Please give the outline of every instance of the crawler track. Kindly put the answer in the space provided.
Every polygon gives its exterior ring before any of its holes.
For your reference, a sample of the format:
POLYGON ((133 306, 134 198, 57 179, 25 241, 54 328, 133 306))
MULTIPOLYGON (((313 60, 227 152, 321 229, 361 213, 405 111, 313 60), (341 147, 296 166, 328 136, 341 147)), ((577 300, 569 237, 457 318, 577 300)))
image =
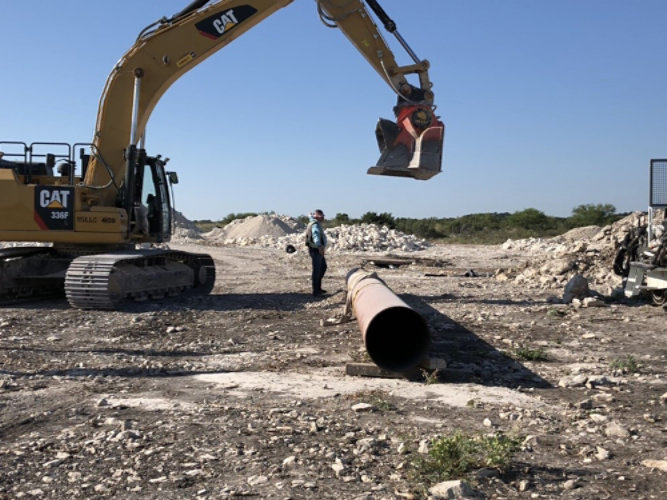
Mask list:
POLYGON ((175 296, 190 290, 206 294, 212 290, 215 280, 215 269, 212 258, 205 254, 194 254, 172 250, 142 249, 89 255, 75 258, 68 268, 65 278, 65 294, 72 307, 83 309, 116 309, 126 300, 142 301, 161 298, 167 296, 175 296))

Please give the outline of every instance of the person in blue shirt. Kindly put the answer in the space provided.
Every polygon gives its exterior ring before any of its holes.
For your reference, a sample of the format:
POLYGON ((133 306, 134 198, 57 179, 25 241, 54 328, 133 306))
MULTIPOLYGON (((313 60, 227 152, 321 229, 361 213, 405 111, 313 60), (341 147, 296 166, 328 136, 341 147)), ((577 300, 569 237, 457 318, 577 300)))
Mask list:
POLYGON ((322 209, 317 209, 311 214, 309 223, 306 232, 306 242, 312 262, 312 290, 313 296, 320 296, 326 294, 326 291, 322 289, 322 279, 327 269, 327 265, 325 257, 325 250, 327 243, 327 238, 321 224, 325 217, 322 209))

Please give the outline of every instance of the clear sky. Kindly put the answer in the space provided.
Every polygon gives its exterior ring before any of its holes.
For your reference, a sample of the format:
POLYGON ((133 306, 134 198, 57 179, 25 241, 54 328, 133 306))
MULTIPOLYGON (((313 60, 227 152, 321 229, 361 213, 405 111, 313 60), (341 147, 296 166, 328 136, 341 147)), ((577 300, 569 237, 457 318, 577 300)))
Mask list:
MULTIPOLYGON (((176 208, 192 219, 219 219, 232 212, 274 212, 298 216, 320 207, 330 216, 343 212, 355 218, 368 211, 388 212, 397 217, 451 217, 480 212, 512 212, 533 207, 549 215, 566 216, 579 204, 612 203, 619 212, 647 209, 649 159, 667 157, 667 0, 379 0, 417 55, 430 61, 438 114, 447 126, 442 173, 428 181, 374 176, 364 173, 379 157, 374 132, 378 117, 393 118, 394 94, 339 31, 324 27, 317 17, 315 0, 296 0, 176 81, 158 104, 147 126, 147 151, 172 158, 168 168, 178 171, 181 182, 176 188, 176 208)), ((0 95, 2 140, 85 142, 92 140, 99 98, 109 71, 148 23, 181 10, 190 0, 3 0, 0 4, 0 95)), ((401 65, 412 62, 389 34, 385 35, 401 65)))

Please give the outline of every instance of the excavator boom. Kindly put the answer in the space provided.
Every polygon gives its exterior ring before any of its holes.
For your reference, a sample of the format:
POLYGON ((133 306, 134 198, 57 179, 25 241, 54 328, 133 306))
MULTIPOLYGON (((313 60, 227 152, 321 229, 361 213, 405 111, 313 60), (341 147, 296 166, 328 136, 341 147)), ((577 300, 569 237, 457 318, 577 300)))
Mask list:
MULTIPOLYGON (((146 28, 126 54, 118 62, 108 78, 100 103, 94 140, 94 154, 85 181, 86 186, 104 186, 111 180, 110 176, 119 179, 126 176, 125 150, 130 143, 136 145, 143 135, 152 110, 171 84, 189 70, 280 9, 290 4, 293 0, 226 0, 218 1, 196 0, 171 18, 164 18, 146 28)), ((339 28, 379 75, 397 93, 396 121, 381 119, 375 129, 381 155, 377 165, 368 171, 373 174, 405 176, 420 179, 427 179, 440 172, 445 127, 434 115, 433 95, 428 74, 429 64, 427 60, 419 60, 398 33, 395 26, 375 0, 368 2, 413 58, 413 64, 399 67, 391 50, 378 30, 362 0, 316 0, 320 16, 328 26, 339 28), (412 86, 405 77, 409 74, 418 74, 420 87, 412 86)), ((107 198, 115 197, 117 193, 109 193, 107 198)), ((97 189, 95 196, 103 196, 97 189)))

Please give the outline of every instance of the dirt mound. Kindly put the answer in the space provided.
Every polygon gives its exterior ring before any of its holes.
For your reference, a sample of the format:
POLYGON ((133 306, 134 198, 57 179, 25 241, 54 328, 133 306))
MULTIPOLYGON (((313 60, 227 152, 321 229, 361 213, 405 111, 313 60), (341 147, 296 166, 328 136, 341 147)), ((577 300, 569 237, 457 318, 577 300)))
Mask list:
POLYGON ((201 232, 195 223, 186 218, 181 212, 174 211, 173 215, 174 221, 174 232, 171 240, 175 242, 186 242, 189 240, 197 240, 201 239, 201 232))
POLYGON ((571 241, 575 241, 584 239, 588 239, 592 238, 600 232, 601 227, 596 225, 587 226, 574 228, 567 232, 557 237, 553 238, 553 240, 571 241))
POLYGON ((274 240, 292 234, 303 231, 306 228, 295 219, 286 216, 270 215, 263 214, 234 220, 222 228, 217 228, 203 235, 203 236, 209 243, 217 245, 231 245, 246 246, 274 240))
POLYGON ((259 238, 265 236, 281 237, 294 232, 295 230, 289 226, 282 220, 276 216, 262 215, 259 215, 241 220, 233 221, 224 228, 224 234, 227 239, 259 238))

